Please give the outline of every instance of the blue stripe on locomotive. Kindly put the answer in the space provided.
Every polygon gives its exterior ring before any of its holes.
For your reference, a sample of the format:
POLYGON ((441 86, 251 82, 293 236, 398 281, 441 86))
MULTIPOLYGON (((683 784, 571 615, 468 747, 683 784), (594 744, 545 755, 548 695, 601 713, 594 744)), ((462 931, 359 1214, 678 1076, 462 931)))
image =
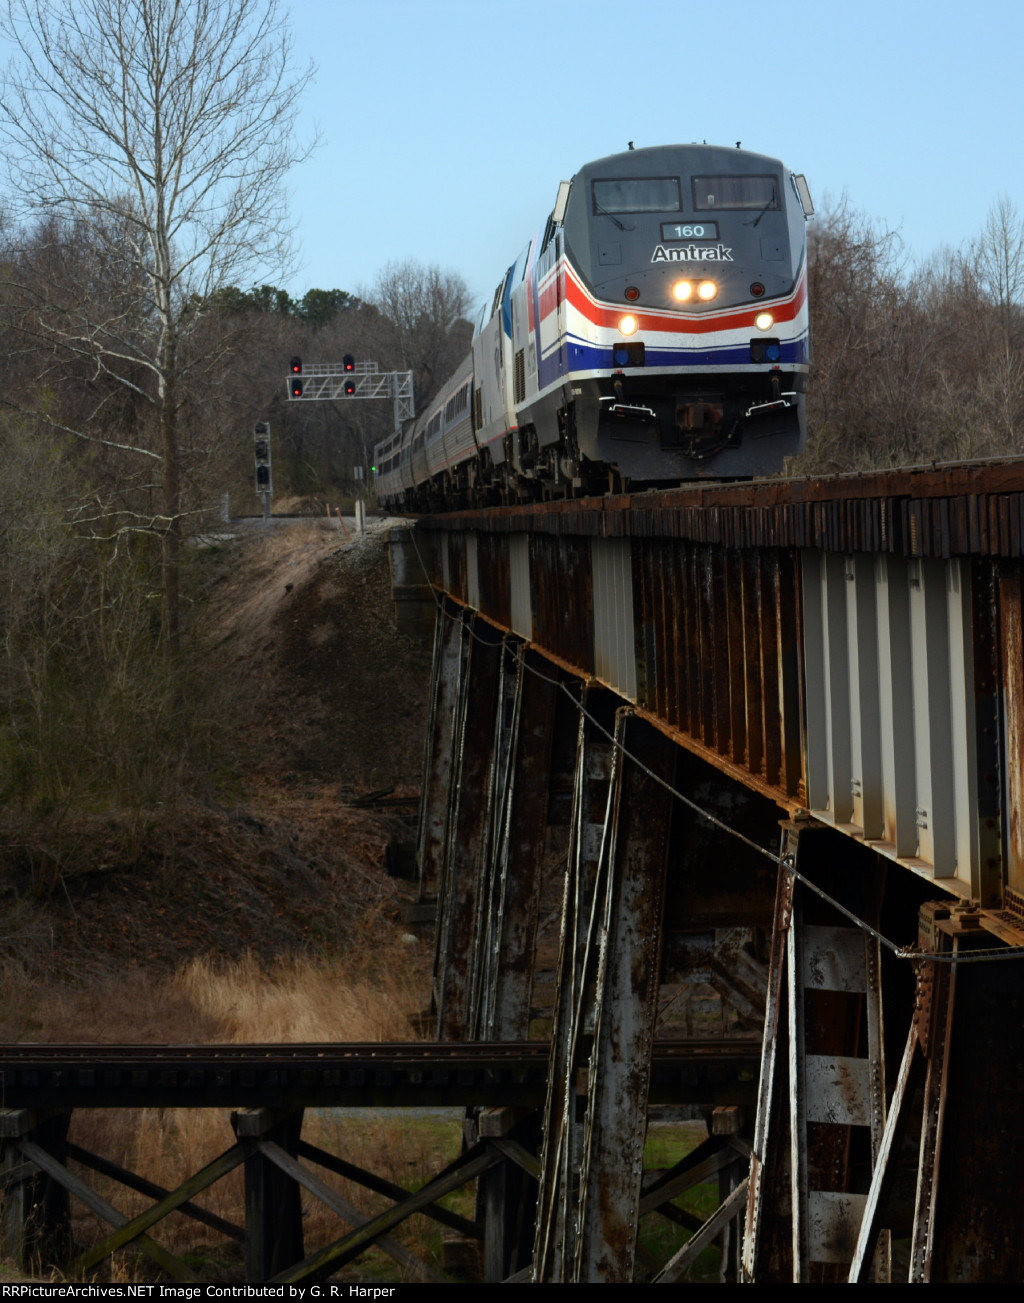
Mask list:
MULTIPOLYGON (((568 377, 572 372, 613 371, 621 369, 614 364, 612 347, 602 347, 589 343, 562 342, 538 361, 539 389, 568 377)), ((671 367, 699 368, 708 365, 746 367, 751 366, 749 343, 736 346, 699 349, 646 349, 645 368, 636 368, 636 376, 642 376, 644 370, 656 371, 671 367)), ((798 338, 781 342, 781 357, 776 365, 787 366, 806 364, 808 360, 808 336, 806 332, 798 338)), ((758 371, 768 369, 759 365, 758 371)))

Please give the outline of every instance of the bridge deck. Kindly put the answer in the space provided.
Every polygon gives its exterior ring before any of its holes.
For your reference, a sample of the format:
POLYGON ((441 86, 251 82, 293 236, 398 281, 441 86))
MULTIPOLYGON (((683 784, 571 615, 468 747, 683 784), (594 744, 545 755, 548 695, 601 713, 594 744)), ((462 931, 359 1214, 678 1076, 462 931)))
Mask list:
MULTIPOLYGON (((492 1107, 506 1105, 537 1108, 544 1103, 550 1050, 546 1042, 448 1044, 436 1042, 388 1044, 163 1045, 20 1045, 0 1047, 0 1097, 7 1108, 322 1108, 492 1107)), ((732 1099, 739 1081, 751 1082, 760 1062, 760 1041, 706 1039, 656 1043, 652 1102, 698 1102, 720 1093, 732 1099)), ((753 1101, 753 1084, 743 1093, 753 1101)))

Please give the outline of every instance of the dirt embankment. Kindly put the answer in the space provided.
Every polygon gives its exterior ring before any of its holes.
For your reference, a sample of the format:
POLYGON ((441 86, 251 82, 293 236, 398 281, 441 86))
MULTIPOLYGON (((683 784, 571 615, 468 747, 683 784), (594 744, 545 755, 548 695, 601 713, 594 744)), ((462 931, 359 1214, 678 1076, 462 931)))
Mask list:
POLYGON ((7 922, 0 929, 0 957, 23 967, 85 978, 136 969, 168 972, 202 955, 230 959, 248 953, 267 963, 298 953, 364 952, 374 936, 390 937, 410 891, 384 872, 385 845, 394 834, 408 836, 414 805, 367 811, 351 804, 360 794, 393 785, 396 795, 414 796, 419 789, 431 649, 397 634, 390 594, 384 526, 376 522, 367 537, 350 539, 315 522, 294 521, 212 544, 205 616, 211 671, 228 677, 239 691, 246 723, 234 743, 233 774, 207 797, 121 817, 78 818, 54 831, 53 873, 44 893, 26 890, 25 877, 9 859, 3 882, 7 922))

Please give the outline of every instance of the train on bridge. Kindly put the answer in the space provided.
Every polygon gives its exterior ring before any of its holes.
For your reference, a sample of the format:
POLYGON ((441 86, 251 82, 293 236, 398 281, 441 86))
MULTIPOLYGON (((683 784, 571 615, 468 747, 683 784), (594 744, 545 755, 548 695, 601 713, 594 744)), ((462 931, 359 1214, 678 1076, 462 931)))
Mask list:
POLYGON ((741 479, 777 472, 805 443, 804 392, 809 361, 805 224, 813 211, 807 183, 774 158, 740 149, 695 144, 633 149, 592 162, 560 185, 553 213, 504 274, 477 317, 471 351, 420 416, 375 448, 378 497, 388 509, 425 511, 601 493, 634 484, 668 484, 697 479, 741 479))

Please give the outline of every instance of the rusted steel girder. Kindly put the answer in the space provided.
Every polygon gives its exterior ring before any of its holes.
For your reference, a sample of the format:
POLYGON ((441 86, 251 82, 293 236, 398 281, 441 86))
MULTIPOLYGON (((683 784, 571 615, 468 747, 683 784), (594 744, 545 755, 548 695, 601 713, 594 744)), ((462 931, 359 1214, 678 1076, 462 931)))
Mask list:
POLYGON ((456 713, 465 662, 469 652, 468 616, 452 602, 441 598, 436 617, 433 660, 417 850, 420 899, 436 895, 444 857, 445 833, 451 789, 451 768, 453 763, 456 713))
POLYGON ((616 714, 616 744, 622 748, 609 805, 605 879, 600 930, 600 961, 596 975, 594 1038, 588 1070, 583 1164, 580 1175, 579 1232, 574 1278, 579 1281, 627 1281, 632 1280, 646 1129, 646 1108, 659 986, 664 895, 673 803, 669 788, 674 780, 676 750, 669 741, 626 709, 616 714))
POLYGON ((1020 1125, 1019 1088, 1024 1066, 1024 1043, 1020 1033, 1024 994, 1024 963, 1017 948, 1003 947, 982 925, 979 911, 936 901, 921 907, 915 1009, 877 1163, 873 1172, 850 1279, 854 1283, 865 1279, 880 1237, 901 1238, 906 1248, 897 1279, 914 1283, 1019 1283, 1024 1275, 1024 1242, 1019 1215, 1024 1202, 1024 1133, 1020 1125), (906 1154, 917 1154, 916 1170, 906 1166, 906 1154))
POLYGON ((597 950, 595 898, 607 816, 614 751, 608 737, 614 727, 615 702, 610 693, 582 691, 577 722, 577 743, 569 846, 566 861, 544 1128, 533 1272, 535 1282, 571 1280, 578 1228, 579 1172, 582 1157, 584 1116, 580 1089, 585 1080, 598 956, 597 950))
POLYGON ((572 840, 567 871, 538 1213, 534 1271, 537 1281, 631 1281, 638 1225, 647 1101, 659 979, 666 864, 672 817, 672 796, 657 780, 672 783, 676 751, 666 739, 625 709, 615 715, 613 748, 607 742, 607 701, 589 693, 581 713, 572 840))
MULTIPOLYGON (((748 1280, 827 1283, 844 1279, 853 1258, 865 1200, 866 1182, 881 1144, 886 1094, 879 942, 792 878, 785 864, 780 869, 760 1089, 747 1212, 744 1269, 748 1280)), ((783 854, 801 877, 813 872, 815 857, 829 854, 830 834, 807 820, 789 826, 783 854)), ((868 883, 860 901, 861 914, 878 918, 878 904, 868 883)), ((888 1279, 888 1244, 881 1249, 874 1279, 888 1279)))
POLYGON ((488 623, 450 612, 440 616, 433 694, 434 733, 428 741, 428 770, 420 832, 424 875, 437 862, 438 916, 435 963, 435 999, 441 1035, 447 1039, 518 1040, 528 1037, 541 865, 545 841, 554 708, 560 673, 549 665, 538 675, 538 657, 527 656, 517 638, 503 637, 488 623))
POLYGON ((809 819, 792 825, 784 848, 798 878, 784 865, 780 871, 756 1130, 752 1153, 744 1248, 744 1276, 752 1282, 1010 1282, 1024 1273, 1020 1214, 1024 1192, 1024 1138, 1018 1114, 1024 974, 1019 928, 997 937, 984 910, 952 902, 919 902, 926 883, 885 873, 883 860, 809 819), (906 949, 897 955, 817 894, 815 887, 906 949), (917 896, 921 923, 912 936, 905 929, 917 896))
POLYGON ((489 862, 492 827, 487 796, 494 751, 502 645, 501 634, 481 620, 468 621, 455 704, 447 810, 438 887, 438 907, 434 977, 434 994, 438 1040, 471 1040, 482 969, 481 866, 489 862))
MULTIPOLYGON (((660 729, 716 768, 795 812, 804 808, 955 895, 1024 917, 1024 731, 1020 703, 1024 698, 1024 573, 1012 529, 927 534, 976 551, 924 547, 917 532, 848 534, 838 528, 781 540, 767 527, 708 541, 709 530, 677 528, 677 491, 595 503, 559 504, 492 517, 484 512, 420 523, 433 555, 433 582, 459 584, 489 620, 511 619, 517 632, 563 668, 616 690, 660 729), (536 532, 501 534, 500 521, 536 532)), ((702 490, 685 510, 720 514, 719 492, 762 522, 785 507, 776 485, 702 490)), ((1017 499, 993 488, 995 471, 987 470, 993 520, 1007 521, 992 503, 1017 499)), ((832 499, 809 495, 803 505, 824 513, 832 499)), ((860 482, 850 502, 873 503, 860 482)), ((873 482, 896 492, 897 477, 873 482)), ((911 476, 906 491, 925 492, 911 476)), ((906 502, 936 503, 926 495, 906 502)))
POLYGON ((747 483, 710 483, 611 497, 452 513, 420 520, 423 530, 591 537, 661 537, 740 549, 755 547, 900 554, 905 556, 946 558, 957 555, 1024 558, 1024 459, 747 483))
POLYGON ((1000 673, 998 677, 1005 753, 1004 767, 1007 776, 1006 819, 1006 904, 1019 916, 1024 917, 1024 577, 1019 566, 1001 565, 996 578, 1000 673))
POLYGON ((559 672, 516 642, 507 642, 502 667, 501 721, 491 798, 494 854, 488 875, 489 897, 484 909, 485 967, 482 984, 479 1035, 484 1040, 526 1040, 529 1034, 540 886, 548 808, 553 731, 559 672))

